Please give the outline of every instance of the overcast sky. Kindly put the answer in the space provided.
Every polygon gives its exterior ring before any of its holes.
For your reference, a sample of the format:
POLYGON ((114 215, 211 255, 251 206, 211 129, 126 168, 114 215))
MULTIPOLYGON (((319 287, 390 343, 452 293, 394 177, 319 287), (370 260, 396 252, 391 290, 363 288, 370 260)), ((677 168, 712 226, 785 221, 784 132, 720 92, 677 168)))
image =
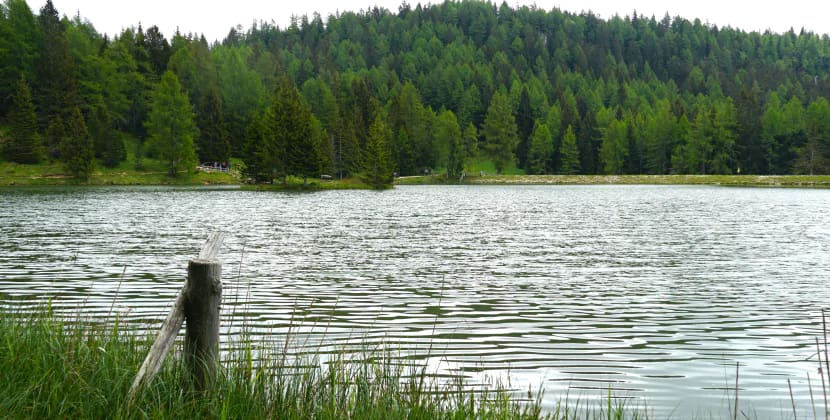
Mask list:
MULTIPOLYGON (((100 33, 119 34, 123 28, 137 25, 140 21, 145 27, 157 25, 165 36, 170 38, 178 27, 184 33, 192 32, 205 34, 209 41, 222 40, 231 27, 241 24, 247 29, 254 20, 273 21, 282 27, 287 25, 291 15, 310 15, 316 11, 324 17, 345 10, 358 11, 376 5, 395 11, 403 0, 258 0, 234 0, 228 1, 200 0, 52 0, 59 13, 72 16, 79 12, 81 16, 90 20, 100 33)), ((615 15, 630 15, 634 10, 647 16, 655 15, 659 21, 667 11, 671 16, 681 16, 690 20, 696 18, 720 26, 728 25, 750 31, 771 29, 776 32, 785 32, 792 27, 798 32, 802 27, 820 33, 830 33, 830 0, 755 1, 719 0, 631 0, 627 1, 613 0, 508 0, 508 5, 535 4, 546 11, 555 8, 576 12, 591 10, 604 18, 615 15)), ((27 0, 36 15, 46 0, 27 0)), ((413 7, 418 1, 408 0, 413 7)), ((438 4, 444 0, 434 0, 438 4)))

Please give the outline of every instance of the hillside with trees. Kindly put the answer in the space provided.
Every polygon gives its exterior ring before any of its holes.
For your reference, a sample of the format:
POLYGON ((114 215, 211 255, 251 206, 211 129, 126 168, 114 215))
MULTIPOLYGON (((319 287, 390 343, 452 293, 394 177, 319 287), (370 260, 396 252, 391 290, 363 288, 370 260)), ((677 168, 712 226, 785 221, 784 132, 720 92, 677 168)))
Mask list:
POLYGON ((133 149, 138 164, 144 155, 168 161, 171 176, 200 162, 226 162, 233 156, 244 160, 248 178, 261 182, 280 182, 287 177, 359 177, 384 185, 393 172, 403 176, 442 170, 455 177, 477 159, 490 159, 498 170, 513 166, 532 174, 830 174, 830 37, 809 32, 761 33, 705 24, 681 17, 632 15, 601 20, 597 15, 473 1, 450 1, 426 6, 404 3, 395 11, 376 8, 330 16, 296 16, 285 29, 261 20, 249 28, 233 27, 223 41, 210 45, 202 35, 174 33, 169 39, 155 27, 130 27, 108 38, 79 16, 63 17, 49 1, 35 14, 23 0, 5 0, 0 10, 0 123, 7 128, 2 136, 2 159, 27 164, 44 160, 64 162, 67 172, 83 179, 95 165, 118 166, 133 149))

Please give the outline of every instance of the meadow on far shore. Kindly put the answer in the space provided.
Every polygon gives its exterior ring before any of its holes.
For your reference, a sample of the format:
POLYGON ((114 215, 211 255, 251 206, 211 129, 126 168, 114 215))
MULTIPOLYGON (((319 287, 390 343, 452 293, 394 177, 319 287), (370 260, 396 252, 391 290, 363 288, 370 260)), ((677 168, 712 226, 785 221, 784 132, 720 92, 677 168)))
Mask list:
MULTIPOLYGON (((395 179, 394 185, 446 185, 450 184, 481 185, 697 185, 784 187, 830 188, 830 175, 602 175, 528 175, 514 167, 509 167, 500 175, 496 175, 493 165, 487 161, 480 161, 475 163, 463 178, 448 178, 441 169, 429 175, 401 177, 395 179)), ((164 162, 144 158, 140 169, 131 161, 124 162, 115 168, 108 168, 98 165, 86 182, 80 182, 66 174, 60 163, 49 163, 26 165, 0 161, 0 186, 122 185, 238 185, 246 183, 237 170, 229 173, 191 171, 175 177, 168 176, 164 162)), ((305 188, 301 179, 289 178, 288 188, 316 190, 337 189, 362 189, 369 188, 358 179, 354 178, 339 180, 335 175, 324 179, 309 179, 305 188)), ((251 188, 259 190, 282 189, 278 182, 273 187, 269 185, 251 188)), ((242 162, 234 158, 233 167, 241 167, 242 162)))

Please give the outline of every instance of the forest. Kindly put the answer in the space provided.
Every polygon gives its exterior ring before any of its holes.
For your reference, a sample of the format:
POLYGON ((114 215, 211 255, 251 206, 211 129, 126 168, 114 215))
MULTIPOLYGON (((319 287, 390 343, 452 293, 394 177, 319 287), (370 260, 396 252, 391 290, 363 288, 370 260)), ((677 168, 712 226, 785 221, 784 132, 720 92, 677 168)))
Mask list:
POLYGON ((287 177, 360 176, 375 185, 388 184, 394 174, 402 176, 438 172, 457 177, 476 160, 490 160, 498 173, 510 168, 532 174, 830 174, 830 44, 828 35, 793 29, 785 33, 749 32, 680 17, 631 15, 602 19, 590 12, 578 13, 469 0, 427 5, 403 3, 395 11, 379 8, 326 16, 295 16, 285 29, 265 20, 230 29, 225 39, 209 44, 203 35, 175 33, 169 39, 155 26, 129 26, 119 34, 103 35, 84 17, 61 15, 50 0, 35 14, 23 0, 5 0, 0 8, 0 144, 3 160, 25 164, 47 161, 62 161, 67 172, 83 180, 95 165, 114 166, 131 156, 138 167, 146 156, 166 161, 171 175, 190 170, 199 162, 242 161, 248 180, 270 183, 287 177))

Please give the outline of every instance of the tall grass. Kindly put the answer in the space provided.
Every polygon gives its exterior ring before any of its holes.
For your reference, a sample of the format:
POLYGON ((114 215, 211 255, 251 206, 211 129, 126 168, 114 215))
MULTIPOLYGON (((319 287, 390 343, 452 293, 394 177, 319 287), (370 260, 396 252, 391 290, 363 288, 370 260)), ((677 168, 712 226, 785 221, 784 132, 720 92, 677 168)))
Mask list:
POLYGON ((196 391, 180 357, 170 357, 158 377, 131 400, 128 396, 134 376, 151 345, 149 337, 131 332, 117 319, 108 323, 87 322, 79 318, 67 319, 46 306, 29 313, 9 306, 0 307, 0 417, 20 418, 196 418, 361 419, 510 419, 640 418, 644 416, 612 402, 610 394, 607 407, 580 407, 579 402, 559 405, 551 412, 542 412, 541 403, 542 393, 529 390, 518 395, 497 381, 474 390, 459 377, 438 381, 428 372, 425 365, 402 362, 402 358, 390 351, 373 349, 355 353, 335 353, 323 363, 319 356, 290 357, 284 342, 252 343, 243 336, 238 346, 224 355, 220 372, 209 392, 196 391))

